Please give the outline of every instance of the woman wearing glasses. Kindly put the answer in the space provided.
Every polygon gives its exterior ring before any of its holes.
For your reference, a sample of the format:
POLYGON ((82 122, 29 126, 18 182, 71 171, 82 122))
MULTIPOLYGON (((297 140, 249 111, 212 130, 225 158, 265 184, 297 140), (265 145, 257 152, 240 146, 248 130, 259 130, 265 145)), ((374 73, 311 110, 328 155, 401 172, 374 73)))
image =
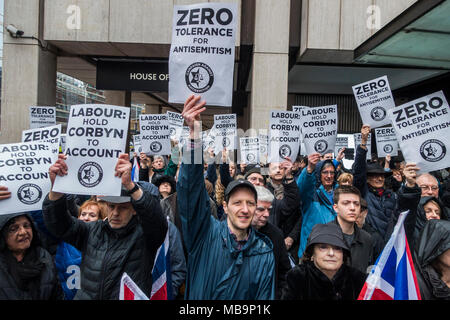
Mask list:
POLYGON ((57 277, 56 270, 51 255, 41 246, 37 231, 34 226, 32 218, 28 214, 20 213, 12 214, 0 215, 0 228, 1 232, 0 245, 0 300, 54 300, 63 298, 62 289, 57 277))

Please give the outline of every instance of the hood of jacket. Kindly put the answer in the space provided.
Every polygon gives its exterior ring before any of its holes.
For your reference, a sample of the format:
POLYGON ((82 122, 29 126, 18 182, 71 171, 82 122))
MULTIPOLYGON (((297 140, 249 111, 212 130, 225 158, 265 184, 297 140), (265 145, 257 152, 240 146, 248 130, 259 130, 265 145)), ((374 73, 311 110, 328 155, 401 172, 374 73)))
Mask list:
POLYGON ((420 267, 424 267, 429 264, 437 257, 443 253, 450 248, 450 221, 433 219, 428 221, 425 225, 420 235, 419 240, 416 247, 417 249, 417 261, 420 267))
POLYGON ((0 251, 3 251, 6 247, 6 242, 4 236, 3 237, 4 232, 4 228, 10 220, 20 216, 26 216, 30 221, 32 226, 33 236, 32 241, 30 246, 36 247, 42 244, 39 237, 39 233, 34 221, 30 214, 25 212, 26 213, 22 212, 23 213, 15 213, 3 215, 0 215, 0 251))

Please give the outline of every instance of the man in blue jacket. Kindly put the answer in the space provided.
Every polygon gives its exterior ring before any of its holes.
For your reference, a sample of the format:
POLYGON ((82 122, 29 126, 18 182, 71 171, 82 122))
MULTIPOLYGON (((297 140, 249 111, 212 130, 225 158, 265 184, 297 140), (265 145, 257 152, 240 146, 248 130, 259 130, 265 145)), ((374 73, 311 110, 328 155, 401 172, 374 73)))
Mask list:
POLYGON ((256 209, 257 195, 255 188, 250 182, 241 179, 231 182, 225 190, 225 199, 223 206, 227 216, 227 220, 219 221, 211 217, 209 199, 204 182, 200 115, 205 109, 205 101, 200 102, 201 97, 192 95, 185 102, 182 115, 190 129, 190 139, 183 154, 183 162, 180 169, 177 186, 178 206, 182 222, 183 235, 188 254, 188 271, 186 285, 185 300, 239 300, 274 299, 275 291, 275 279, 273 245, 269 238, 255 230, 251 225, 252 219, 256 209))

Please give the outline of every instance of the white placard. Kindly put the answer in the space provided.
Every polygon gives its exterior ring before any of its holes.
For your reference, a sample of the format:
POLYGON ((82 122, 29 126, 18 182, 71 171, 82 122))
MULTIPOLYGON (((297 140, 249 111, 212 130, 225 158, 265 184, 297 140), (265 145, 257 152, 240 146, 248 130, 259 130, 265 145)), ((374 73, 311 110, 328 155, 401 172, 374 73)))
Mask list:
POLYGON ((384 76, 379 78, 372 80, 363 83, 352 87, 353 91, 363 123, 369 125, 373 128, 381 127, 391 123, 387 115, 387 111, 395 107, 395 102, 391 90, 387 76, 384 76))
POLYGON ((66 134, 61 134, 60 137, 60 149, 61 147, 60 151, 61 153, 65 153, 66 143, 66 134))
POLYGON ((4 214, 26 212, 37 210, 42 210, 42 202, 51 189, 51 184, 48 171, 53 162, 53 145, 46 142, 35 141, 35 142, 0 145, 0 185, 6 186, 11 193, 11 197, 1 201, 0 215, 4 214))
POLYGON ((222 114, 220 115, 214 115, 214 125, 212 130, 215 137, 215 154, 219 154, 225 147, 228 151, 236 149, 237 129, 237 119, 236 114, 222 114))
POLYGON ((184 119, 180 113, 172 112, 167 110, 166 114, 167 114, 170 131, 170 139, 174 140, 179 141, 183 130, 184 119))
POLYGON ((420 172, 429 172, 446 168, 450 166, 450 115, 449 106, 443 91, 439 91, 397 107, 389 111, 389 115, 404 157, 407 162, 415 162, 420 169, 420 172))
POLYGON ((269 141, 269 137, 267 134, 263 134, 259 133, 258 135, 259 147, 259 158, 261 163, 266 164, 267 164, 268 157, 269 141))
POLYGON ((239 163, 252 164, 259 164, 259 138, 257 137, 241 137, 240 140, 240 159, 239 163))
MULTIPOLYGON (((369 133, 366 145, 367 150, 366 160, 370 160, 372 159, 371 146, 371 133, 369 133)), ((355 153, 356 155, 356 150, 359 145, 360 145, 362 140, 362 136, 361 133, 356 133, 353 135, 354 139, 354 143, 355 153)))
POLYGON ((137 135, 133 135, 133 144, 134 152, 135 152, 139 155, 143 150, 141 140, 140 134, 135 134, 137 135))
POLYGON ((121 188, 121 179, 115 176, 115 168, 119 155, 125 151, 128 128, 130 108, 110 105, 85 104, 87 105, 75 105, 71 106, 66 136, 67 141, 65 153, 67 157, 68 175, 61 177, 57 175, 52 191, 73 194, 119 196, 121 188))
POLYGON ((214 135, 212 130, 207 130, 209 131, 203 131, 202 134, 203 151, 206 151, 211 148, 214 152, 215 148, 215 135, 214 135))
POLYGON ((61 124, 49 127, 38 128, 26 130, 22 131, 22 142, 33 142, 38 141, 47 142, 52 145, 53 159, 55 163, 58 158, 60 142, 61 132, 61 124))
POLYGON ((349 145, 348 138, 349 137, 343 136, 339 136, 339 134, 336 138, 336 140, 335 149, 334 154, 336 158, 339 153, 339 152, 342 148, 346 148, 347 149, 349 145))
POLYGON ((274 110, 270 112, 269 131, 269 158, 268 162, 282 162, 288 157, 294 162, 298 154, 300 145, 300 114, 296 112, 290 111, 274 110))
POLYGON ((29 117, 30 129, 40 128, 45 127, 52 126, 56 125, 56 107, 48 106, 29 106, 29 117))
POLYGON ((301 128, 307 155, 314 153, 319 153, 323 155, 327 153, 333 153, 335 150, 335 145, 337 134, 338 125, 337 112, 337 105, 331 105, 329 106, 318 107, 303 109, 301 111, 301 128))
POLYGON ((169 60, 169 103, 184 103, 188 96, 192 94, 201 95, 207 101, 208 105, 227 106, 232 105, 236 36, 236 28, 238 17, 236 3, 214 3, 209 2, 199 4, 174 6, 172 37, 169 60))
POLYGON ((147 155, 167 155, 171 154, 170 132, 170 128, 168 120, 167 114, 140 114, 140 134, 142 149, 147 155))
POLYGON ((374 129, 375 131, 376 142, 377 150, 377 154, 379 158, 385 158, 389 154, 391 157, 398 156, 398 144, 396 136, 395 131, 392 127, 386 127, 382 128, 378 128, 374 129))

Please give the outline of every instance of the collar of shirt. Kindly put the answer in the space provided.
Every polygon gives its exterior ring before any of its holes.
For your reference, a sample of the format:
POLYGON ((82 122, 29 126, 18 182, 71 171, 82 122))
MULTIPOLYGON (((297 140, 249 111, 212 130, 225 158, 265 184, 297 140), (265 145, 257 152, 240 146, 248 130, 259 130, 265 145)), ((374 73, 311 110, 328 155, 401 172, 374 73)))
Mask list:
POLYGON ((238 240, 236 235, 228 228, 230 234, 233 239, 235 244, 233 244, 234 246, 237 250, 241 250, 242 248, 247 242, 250 236, 251 230, 251 228, 248 229, 247 237, 246 238, 242 240, 238 240))

